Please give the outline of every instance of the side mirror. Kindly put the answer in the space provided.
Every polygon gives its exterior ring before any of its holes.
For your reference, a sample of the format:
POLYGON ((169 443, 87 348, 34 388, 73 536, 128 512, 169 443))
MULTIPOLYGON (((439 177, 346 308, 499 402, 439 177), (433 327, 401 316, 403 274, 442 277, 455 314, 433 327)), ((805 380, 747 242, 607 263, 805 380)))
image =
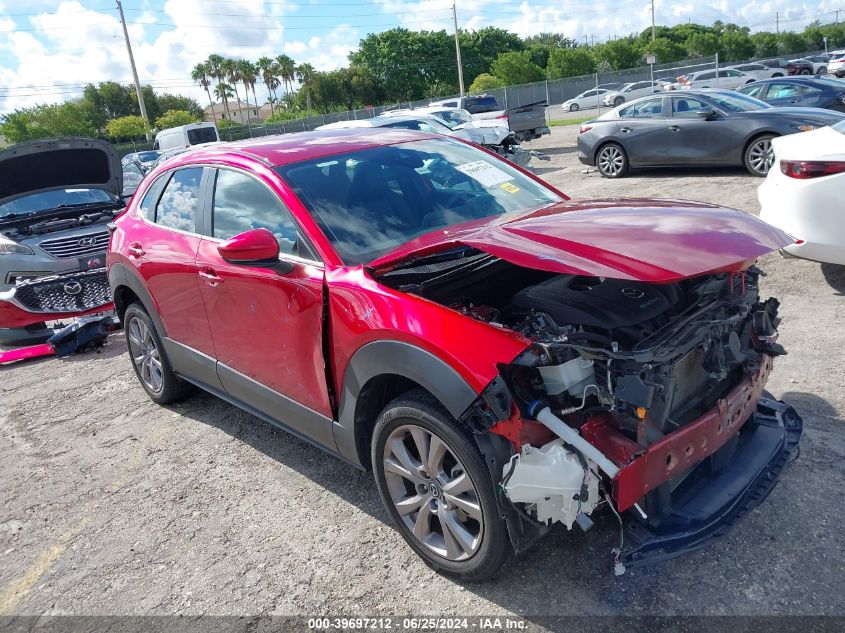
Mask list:
POLYGON ((257 228, 238 234, 219 244, 217 248, 220 255, 224 260, 235 264, 274 265, 279 262, 279 244, 272 232, 264 228, 257 228))
POLYGON ((697 115, 701 118, 706 120, 710 120, 716 117, 716 112, 711 109, 697 111, 697 115))

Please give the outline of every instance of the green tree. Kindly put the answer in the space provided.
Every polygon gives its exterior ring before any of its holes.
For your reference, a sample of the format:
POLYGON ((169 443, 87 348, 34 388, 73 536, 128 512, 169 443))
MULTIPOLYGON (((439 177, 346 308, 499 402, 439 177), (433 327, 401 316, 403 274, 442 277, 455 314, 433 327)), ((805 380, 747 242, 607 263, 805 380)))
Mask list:
POLYGON ((722 46, 721 39, 714 33, 696 33, 686 40, 686 46, 688 51, 691 55, 704 56, 712 56, 721 52, 722 46))
POLYGON ((191 76, 192 80, 201 86, 206 92, 212 112, 212 118, 216 120, 216 114, 214 106, 214 102, 212 98, 210 89, 211 79, 209 75, 207 64, 199 63, 192 68, 191 76))
POLYGON ((277 73, 277 68, 275 62, 270 58, 265 56, 258 59, 256 64, 262 80, 268 92, 268 101, 270 104, 272 117, 274 113, 274 105, 276 101, 275 89, 279 87, 280 83, 277 73))
POLYGON ((108 122, 106 126, 106 133, 117 140, 136 139, 145 136, 148 130, 146 123, 142 117, 137 115, 128 115, 130 116, 119 117, 108 122))
POLYGON ((569 77, 586 75, 594 72, 596 67, 594 58, 586 47, 576 47, 578 48, 555 49, 550 52, 548 65, 546 70, 548 79, 559 79, 569 77))
POLYGON ((174 110, 186 111, 197 120, 203 120, 205 116, 205 111, 196 100, 189 97, 167 93, 157 95, 157 102, 161 117, 169 111, 174 110))
POLYGON ((216 97, 223 102, 224 110, 228 118, 231 118, 230 112, 228 104, 228 99, 232 89, 224 90, 219 90, 220 84, 224 82, 225 73, 223 69, 224 58, 217 54, 210 54, 205 64, 209 77, 214 78, 217 83, 217 87, 214 92, 216 97))
POLYGON ((754 49, 754 56, 763 58, 768 57, 773 57, 778 55, 778 40, 776 34, 768 32, 757 32, 750 36, 754 49))
POLYGON ((301 63, 296 68, 296 76, 305 92, 306 111, 310 117, 311 113, 311 108, 312 104, 311 99, 311 95, 316 72, 312 65, 307 63, 301 63))
POLYGON ((10 142, 15 143, 44 138, 62 136, 70 136, 93 137, 97 135, 97 129, 89 118, 87 109, 81 99, 77 99, 58 104, 44 104, 13 111, 0 119, 0 131, 10 142))
POLYGON ((293 89, 293 83, 296 77, 296 63, 292 58, 286 55, 278 55, 276 58, 276 64, 277 76, 284 84, 286 94, 290 94, 293 89))
POLYGON ((519 52, 510 52, 501 54, 492 62, 491 67, 492 74, 507 85, 514 85, 530 83, 543 80, 544 76, 543 69, 531 62, 529 53, 525 51, 519 52))
POLYGON ((240 98, 238 90, 238 83, 241 79, 240 72, 240 68, 237 60, 233 59, 224 59, 221 68, 228 84, 234 93, 236 103, 240 108, 240 98))
POLYGON ((656 63, 660 64, 665 63, 669 63, 681 60, 686 56, 686 51, 682 45, 666 37, 658 37, 653 41, 649 41, 641 47, 643 57, 650 53, 654 54, 656 58, 656 63))
POLYGON ((641 64, 641 51, 634 38, 621 38, 593 47, 592 50, 593 56, 598 64, 603 61, 608 62, 612 70, 621 70, 636 67, 641 64))
POLYGON ((779 50, 788 55, 806 52, 808 45, 806 40, 799 34, 792 32, 781 32, 778 37, 779 50))
POLYGON ((483 73, 478 75, 469 87, 468 93, 472 94, 483 93, 493 89, 504 87, 505 84, 498 78, 488 73, 483 73))
POLYGON ((156 127, 160 130, 189 124, 202 120, 186 110, 169 110, 159 117, 155 122, 156 127))

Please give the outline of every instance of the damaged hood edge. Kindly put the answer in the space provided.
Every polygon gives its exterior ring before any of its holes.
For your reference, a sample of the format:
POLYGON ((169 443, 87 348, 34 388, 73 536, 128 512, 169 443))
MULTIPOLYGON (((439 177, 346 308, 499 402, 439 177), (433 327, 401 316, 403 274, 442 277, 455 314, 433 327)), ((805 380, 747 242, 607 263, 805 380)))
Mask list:
POLYGON ((519 266, 565 274, 577 274, 656 283, 667 283, 711 273, 744 270, 760 256, 792 244, 795 240, 782 231, 745 212, 706 203, 660 199, 598 199, 565 201, 531 212, 492 217, 430 232, 371 262, 367 268, 377 273, 393 268, 407 260, 447 250, 462 245, 474 248, 519 266))

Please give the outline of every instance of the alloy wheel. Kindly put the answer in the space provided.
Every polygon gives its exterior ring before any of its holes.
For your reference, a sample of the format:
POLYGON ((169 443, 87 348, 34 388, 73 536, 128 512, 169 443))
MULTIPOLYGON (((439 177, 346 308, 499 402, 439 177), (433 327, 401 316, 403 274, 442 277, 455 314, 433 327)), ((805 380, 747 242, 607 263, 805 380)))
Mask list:
POLYGON ((774 161, 774 154, 772 148, 771 139, 767 138, 763 138, 753 143, 748 152, 748 160, 752 168, 757 172, 764 175, 768 173, 774 161))
POLYGON ((163 385, 162 370, 162 364, 160 352, 149 328, 141 319, 135 317, 128 322, 128 338, 131 357, 136 367, 140 380, 151 392, 156 393, 162 390, 163 385))
POLYGON ((478 551, 484 536, 484 518, 477 489, 455 453, 443 439, 425 428, 415 425, 403 425, 396 428, 389 436, 384 446, 382 459, 385 479, 391 500, 401 520, 418 542, 434 554, 452 561, 462 561, 470 558, 478 551))
POLYGON ((601 150, 598 156, 598 160, 599 168, 601 172, 610 176, 615 176, 621 173, 624 167, 625 159, 621 150, 616 145, 608 145, 601 150))

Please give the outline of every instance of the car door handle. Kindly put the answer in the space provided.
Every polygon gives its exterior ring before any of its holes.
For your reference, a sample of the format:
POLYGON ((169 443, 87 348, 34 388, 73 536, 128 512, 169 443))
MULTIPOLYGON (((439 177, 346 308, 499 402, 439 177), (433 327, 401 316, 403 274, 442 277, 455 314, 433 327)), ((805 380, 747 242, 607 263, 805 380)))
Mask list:
POLYGON ((620 132, 625 133, 630 133, 632 130, 633 129, 628 127, 624 127, 620 129, 620 132))
POLYGON ((201 278, 205 280, 207 284, 211 287, 215 287, 223 282, 223 278, 217 275, 213 269, 209 268, 204 268, 206 269, 201 269, 198 273, 201 278))
POLYGON ((674 126, 669 126, 669 131, 674 132, 676 132, 680 131, 680 128, 681 127, 677 126, 672 125, 674 126))
POLYGON ((144 255, 146 253, 143 249, 141 244, 137 243, 133 243, 127 248, 127 252, 130 256, 138 258, 144 255))

